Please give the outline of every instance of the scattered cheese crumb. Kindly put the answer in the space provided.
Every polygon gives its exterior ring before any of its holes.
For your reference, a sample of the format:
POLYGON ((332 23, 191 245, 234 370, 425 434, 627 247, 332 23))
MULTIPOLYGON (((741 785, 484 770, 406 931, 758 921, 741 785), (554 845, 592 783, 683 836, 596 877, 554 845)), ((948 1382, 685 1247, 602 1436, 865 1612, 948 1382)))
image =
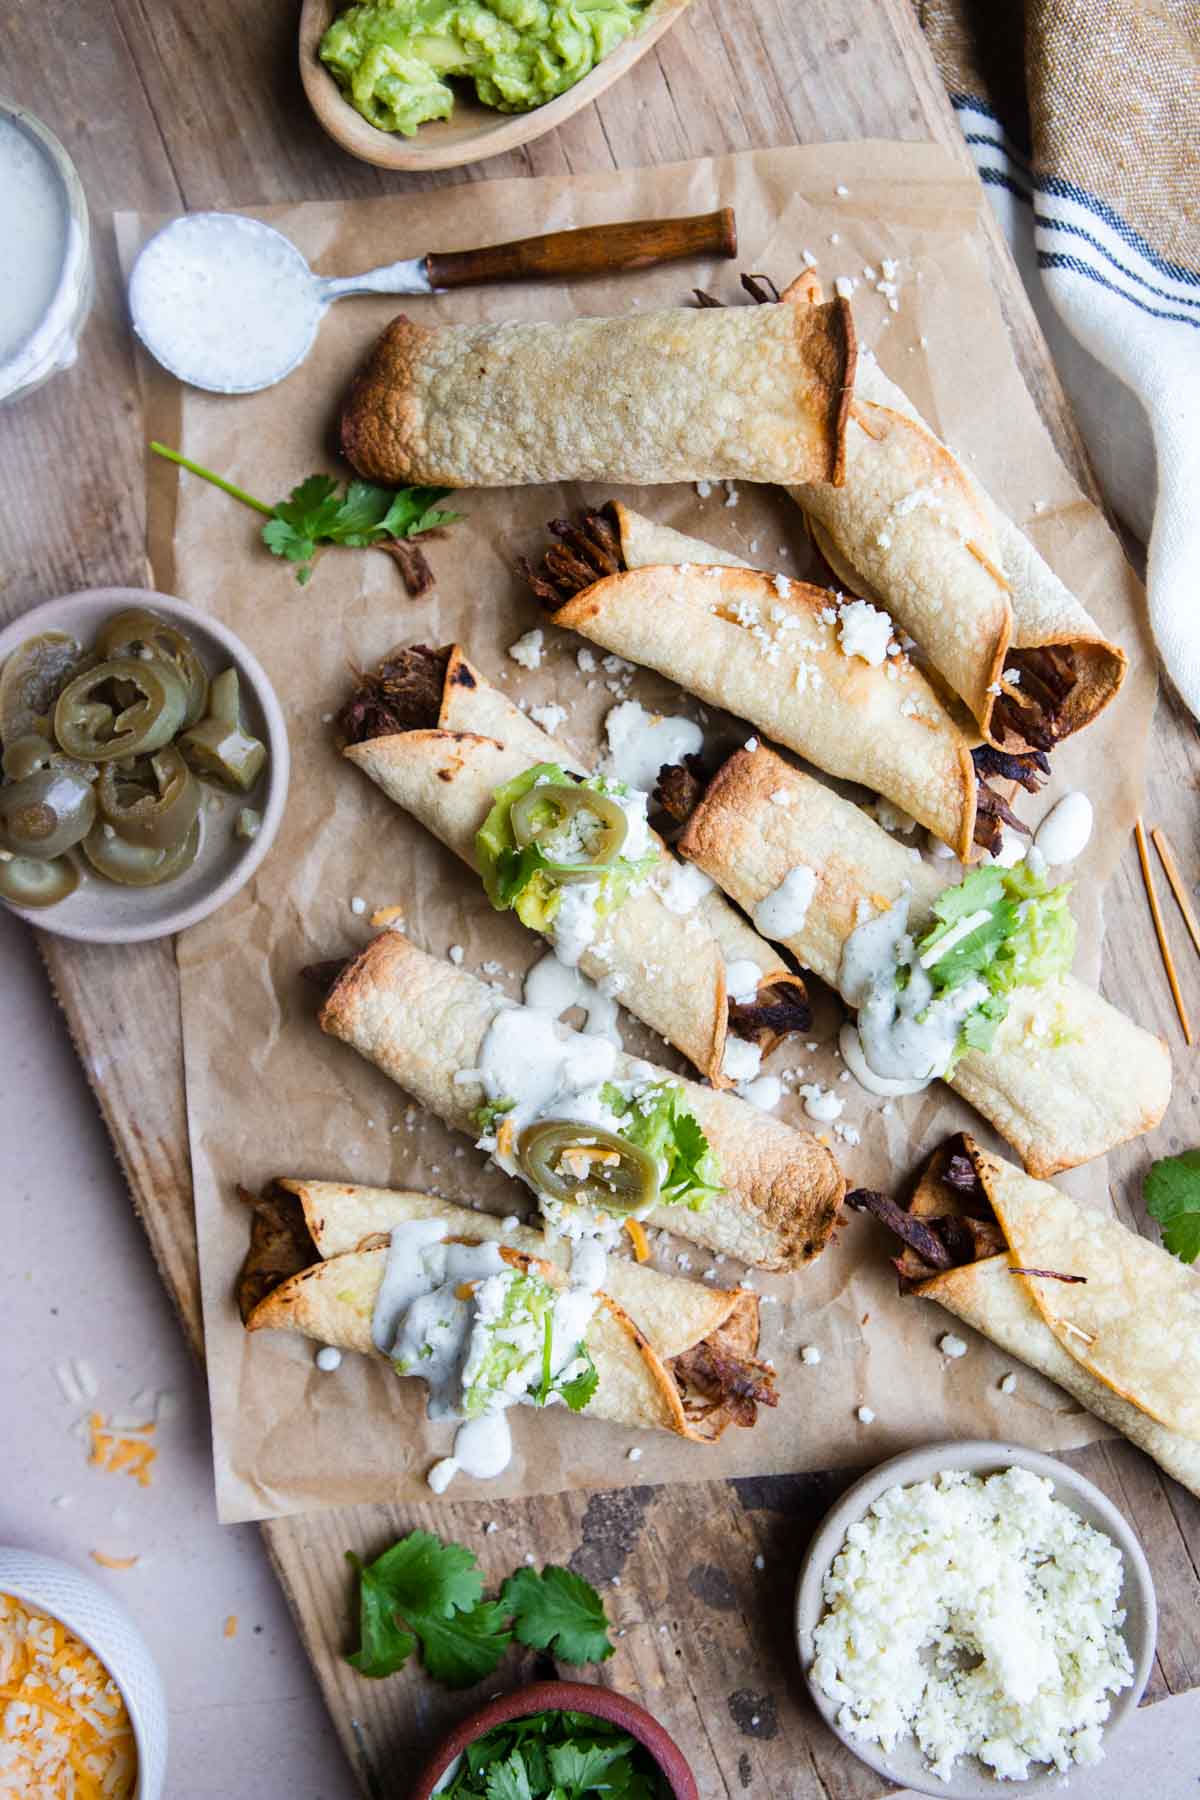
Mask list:
POLYGON ((89 1553, 92 1560, 100 1566, 115 1571, 128 1571, 137 1565, 140 1559, 137 1554, 125 1557, 116 1557, 102 1551, 93 1549, 89 1553))
POLYGON ((507 655, 527 670, 534 671, 540 667, 543 655, 544 633, 541 628, 534 628, 509 646, 507 655))
POLYGON ((231 1639, 235 1637, 238 1629, 238 1615, 232 1614, 227 1616, 224 1623, 223 1634, 227 1639, 231 1639))
POLYGON ((404 909, 401 905, 394 904, 374 910, 370 917, 370 922, 373 927, 398 927, 403 924, 405 916, 404 909))
POLYGON ((357 916, 365 914, 367 907, 367 902, 360 896, 356 895, 351 897, 350 903, 351 912, 357 916))
POLYGON ((332 1372, 340 1366, 342 1359, 342 1352, 334 1346, 322 1346, 317 1352, 314 1360, 317 1368, 323 1372, 332 1372))
POLYGON ((459 944, 454 944, 449 947, 448 954, 449 959, 455 966, 459 966, 463 963, 465 954, 463 946, 459 944))
POLYGON ((804 1346, 800 1352, 800 1359, 805 1365, 814 1366, 820 1364, 822 1360, 822 1351, 815 1345, 810 1344, 804 1346))
POLYGON ((1010 1371, 1003 1376, 998 1384, 1001 1392, 1007 1395, 1011 1394, 1015 1391, 1016 1385, 1016 1379, 1015 1374, 1010 1371))
POLYGON ((546 732, 552 734, 557 731, 567 717, 567 708, 555 703, 547 703, 543 705, 530 707, 530 717, 546 732))
POLYGON ((627 1453, 627 1459, 631 1462, 636 1462, 641 1460, 643 1453, 642 1448, 638 1446, 633 1446, 627 1453))
POLYGON ((753 1565, 756 1570, 761 1571, 765 1569, 765 1558, 761 1553, 755 1556, 753 1565))
POLYGON ((843 184, 839 184, 835 189, 835 194, 839 197, 849 197, 849 190, 847 186, 843 184))
POLYGON ((951 1359, 959 1359, 967 1354, 968 1346, 965 1340, 953 1333, 945 1333, 938 1341, 940 1349, 944 1356, 951 1359))
POLYGON ((861 1405, 857 1410, 856 1417, 862 1424, 866 1425, 874 1422, 876 1415, 873 1409, 865 1405, 861 1405))

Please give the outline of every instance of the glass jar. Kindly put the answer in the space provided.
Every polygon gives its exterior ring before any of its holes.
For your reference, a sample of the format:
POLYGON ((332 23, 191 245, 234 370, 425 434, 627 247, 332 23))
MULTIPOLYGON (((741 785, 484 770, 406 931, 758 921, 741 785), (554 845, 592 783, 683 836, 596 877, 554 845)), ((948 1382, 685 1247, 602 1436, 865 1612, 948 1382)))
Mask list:
POLYGON ((21 107, 0 100, 0 232, 7 273, 0 285, 0 403, 20 398, 75 361, 79 337, 93 301, 94 277, 87 201, 78 175, 62 144, 41 121, 21 107))

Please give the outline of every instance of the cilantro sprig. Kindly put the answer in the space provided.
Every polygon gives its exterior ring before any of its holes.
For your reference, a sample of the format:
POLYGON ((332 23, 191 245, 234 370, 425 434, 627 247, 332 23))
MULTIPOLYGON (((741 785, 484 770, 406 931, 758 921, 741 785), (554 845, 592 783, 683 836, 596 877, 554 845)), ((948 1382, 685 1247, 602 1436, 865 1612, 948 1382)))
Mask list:
POLYGON ((433 1534, 418 1530, 405 1536, 369 1564, 348 1553, 359 1580, 359 1649, 347 1659, 363 1675, 379 1679, 397 1672, 419 1648, 426 1672, 455 1689, 472 1685, 494 1672, 514 1638, 543 1650, 555 1643, 554 1655, 568 1663, 600 1661, 613 1654, 602 1601, 592 1586, 570 1571, 550 1564, 540 1575, 525 1567, 505 1583, 498 1599, 484 1599, 483 1576, 473 1550, 456 1543, 445 1544, 433 1534))
POLYGON ((437 509, 437 503, 452 491, 446 488, 412 487, 390 490, 352 479, 342 494, 335 478, 314 473, 292 489, 287 498, 271 506, 210 470, 157 441, 150 442, 152 452, 191 472, 268 519, 261 536, 270 552, 296 565, 296 578, 302 586, 310 579, 317 548, 326 543, 358 548, 399 543, 454 522, 463 515, 437 509))
POLYGON ((562 1373, 556 1377, 552 1371, 554 1315, 552 1309, 546 1312, 544 1321, 541 1371, 538 1386, 529 1390, 534 1404, 540 1407, 549 1403, 552 1394, 559 1393, 571 1411, 578 1412, 585 1409, 599 1385, 599 1373, 585 1342, 581 1340, 576 1344, 574 1355, 568 1367, 579 1361, 585 1365, 577 1374, 564 1381, 562 1373))
POLYGON ((1147 1213, 1161 1224, 1164 1247, 1184 1263, 1194 1263, 1200 1255, 1200 1150, 1193 1150, 1154 1162, 1143 1183, 1147 1213))
POLYGON ((667 1800, 668 1789, 649 1752, 621 1728, 595 1716, 567 1711, 546 1711, 500 1724, 466 1747, 458 1771, 445 1791, 445 1800, 590 1800, 590 1796, 604 1796, 604 1800, 667 1800))

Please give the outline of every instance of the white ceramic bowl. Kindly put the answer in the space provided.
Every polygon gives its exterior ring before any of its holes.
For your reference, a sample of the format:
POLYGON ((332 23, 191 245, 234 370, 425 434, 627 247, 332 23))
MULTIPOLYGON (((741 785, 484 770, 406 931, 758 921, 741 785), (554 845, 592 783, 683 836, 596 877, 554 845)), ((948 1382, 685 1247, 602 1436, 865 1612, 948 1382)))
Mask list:
POLYGON ((251 732, 267 745, 269 762, 250 796, 226 798, 216 818, 208 809, 208 797, 217 791, 206 786, 201 845, 193 865, 174 880, 149 888, 124 887, 86 870, 73 894, 53 906, 35 909, 10 905, 8 909, 43 929, 71 939, 100 943, 131 943, 167 936, 201 920, 226 902, 251 878, 268 852, 282 818, 288 785, 290 762, 286 727, 280 704, 262 666, 245 645, 216 618, 180 600, 146 589, 111 587, 83 591, 43 603, 9 623, 0 634, 0 664, 27 639, 47 630, 66 631, 88 648, 105 622, 123 610, 144 606, 170 620, 189 635, 211 677, 232 665, 239 674, 243 715, 251 732), (233 818, 243 804, 262 813, 257 837, 247 843, 233 835, 233 818))
POLYGON ((0 1591, 50 1615, 67 1627, 99 1657, 122 1693, 132 1724, 138 1755, 138 1774, 133 1800, 162 1800, 167 1761, 168 1717, 166 1692, 145 1640, 124 1610, 99 1584, 69 1564, 24 1549, 0 1546, 0 1591))
POLYGON ((1051 1768, 1020 1782, 1001 1781, 976 1758, 959 1758, 947 1783, 932 1774, 914 1737, 902 1738, 891 1752, 845 1731, 837 1721, 837 1707, 812 1680, 815 1629, 825 1610, 822 1591, 825 1575, 843 1545, 848 1527, 862 1519, 882 1493, 897 1485, 911 1485, 952 1469, 983 1475, 1018 1465, 1052 1481, 1056 1498, 1113 1540, 1123 1555, 1125 1578, 1119 1602, 1126 1612, 1124 1634, 1134 1668, 1133 1684, 1114 1697, 1105 1729, 1106 1738, 1138 1706, 1153 1664, 1157 1623, 1156 1600, 1150 1571, 1139 1541, 1121 1513, 1097 1487, 1067 1465, 1043 1453, 1000 1441, 942 1442, 887 1460, 852 1486, 827 1514, 807 1550, 797 1587, 795 1619, 801 1665, 811 1697, 829 1727, 857 1757, 884 1778, 922 1794, 942 1796, 942 1800, 996 1800, 999 1794, 1017 1795, 1071 1789, 1085 1793, 1089 1767, 1082 1765, 1066 1776, 1051 1768))

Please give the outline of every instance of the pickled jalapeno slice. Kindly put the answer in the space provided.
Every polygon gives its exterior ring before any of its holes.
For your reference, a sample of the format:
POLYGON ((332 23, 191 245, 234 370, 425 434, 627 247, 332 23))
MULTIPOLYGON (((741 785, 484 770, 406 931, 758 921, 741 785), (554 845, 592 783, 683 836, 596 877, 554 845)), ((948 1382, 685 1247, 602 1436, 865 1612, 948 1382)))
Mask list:
POLYGON ((153 752, 168 743, 180 730, 187 708, 187 693, 180 675, 166 663, 130 657, 109 659, 73 678, 59 696, 54 713, 54 733, 62 750, 84 761, 104 762, 153 752))

